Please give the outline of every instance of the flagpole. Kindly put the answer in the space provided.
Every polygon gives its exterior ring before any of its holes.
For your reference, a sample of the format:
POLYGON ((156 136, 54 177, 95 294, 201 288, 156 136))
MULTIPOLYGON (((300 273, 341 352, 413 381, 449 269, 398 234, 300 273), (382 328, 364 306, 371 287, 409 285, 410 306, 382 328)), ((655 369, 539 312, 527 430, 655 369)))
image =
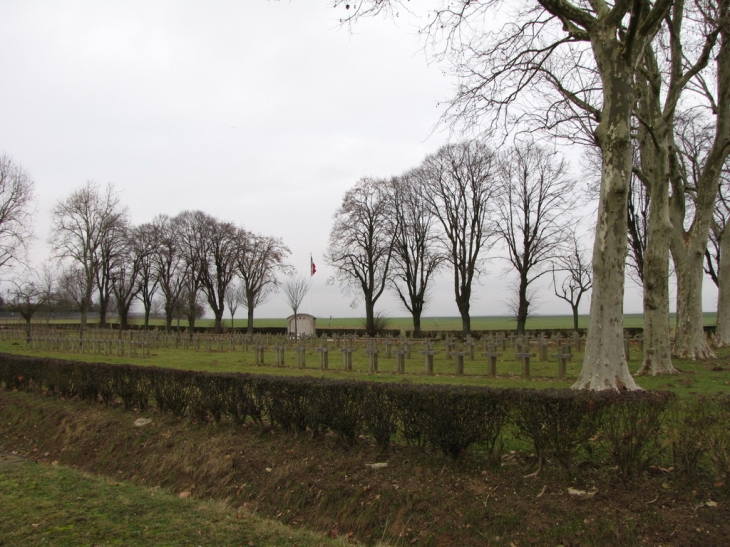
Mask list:
POLYGON ((314 265, 312 255, 310 252, 310 291, 309 289, 310 295, 310 315, 313 316, 312 295, 313 280, 314 270, 314 265))

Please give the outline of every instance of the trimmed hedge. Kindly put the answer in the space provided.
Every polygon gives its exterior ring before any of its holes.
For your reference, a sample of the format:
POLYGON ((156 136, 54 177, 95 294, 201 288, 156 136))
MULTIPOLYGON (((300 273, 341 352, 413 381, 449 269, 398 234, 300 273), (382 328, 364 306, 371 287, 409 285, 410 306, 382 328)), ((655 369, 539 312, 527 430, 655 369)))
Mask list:
POLYGON ((120 399, 125 408, 145 409, 152 401, 160 411, 204 421, 228 418, 239 425, 249 421, 294 432, 316 435, 331 432, 349 446, 368 433, 384 452, 396 440, 423 447, 429 446, 454 459, 461 459, 474 444, 492 463, 499 463, 504 437, 509 434, 529 442, 540 464, 554 462, 569 470, 579 457, 593 465, 615 466, 626 481, 652 465, 673 464, 689 477, 706 464, 724 479, 730 474, 730 434, 725 427, 705 427, 709 424, 724 424, 730 413, 730 398, 721 398, 699 404, 703 411, 700 416, 697 405, 686 410, 670 392, 597 392, 562 390, 535 390, 371 382, 243 374, 198 372, 128 365, 98 364, 0 354, 0 381, 6 389, 44 392, 109 404, 120 399), (706 437, 691 440, 687 433, 700 431, 706 432, 706 437))

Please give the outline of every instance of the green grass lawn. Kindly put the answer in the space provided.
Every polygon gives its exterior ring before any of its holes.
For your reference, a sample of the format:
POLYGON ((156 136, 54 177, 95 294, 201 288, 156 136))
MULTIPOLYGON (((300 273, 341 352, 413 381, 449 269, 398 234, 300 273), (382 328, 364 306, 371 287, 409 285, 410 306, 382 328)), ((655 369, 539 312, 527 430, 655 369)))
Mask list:
MULTIPOLYGON (((473 385, 522 388, 568 388, 575 382, 582 366, 583 355, 576 351, 567 366, 565 379, 558 378, 558 366, 554 356, 558 348, 549 346, 549 362, 540 362, 536 355, 536 348, 531 346, 530 378, 522 378, 522 362, 515 357, 515 350, 507 345, 506 351, 500 351, 497 364, 497 378, 487 377, 487 360, 481 355, 482 345, 476 345, 474 361, 465 357, 463 375, 456 375, 454 358, 446 358, 445 342, 436 342, 433 375, 425 375, 425 357, 421 354, 422 342, 414 342, 410 359, 405 360, 405 374, 396 374, 396 355, 387 358, 381 341, 377 374, 369 373, 369 359, 361 342, 356 343, 352 359, 352 371, 343 371, 343 356, 333 343, 329 343, 329 365, 327 370, 320 369, 317 347, 308 346, 305 353, 305 368, 298 368, 296 352, 291 346, 285 352, 285 366, 275 366, 275 354, 271 346, 279 339, 271 336, 265 344, 264 363, 257 366, 253 346, 244 352, 240 346, 231 351, 154 348, 149 357, 122 355, 83 354, 29 349, 22 339, 0 341, 0 352, 17 353, 90 362, 125 363, 188 370, 319 377, 389 382, 412 382, 432 384, 473 385)), ((674 365, 683 372, 677 375, 652 377, 646 376, 637 378, 638 385, 646 389, 668 389, 683 397, 701 393, 706 394, 730 391, 730 349, 720 349, 717 359, 708 361, 675 360, 674 365)), ((631 348, 630 370, 638 369, 640 360, 639 347, 634 343, 631 348)))
POLYGON ((332 539, 300 528, 295 529, 277 522, 263 519, 248 511, 234 509, 224 502, 184 499, 160 489, 142 487, 129 483, 91 475, 60 466, 25 463, 0 463, 0 545, 19 547, 46 545, 57 547, 102 546, 244 546, 290 546, 311 547, 348 545, 346 541, 332 539))

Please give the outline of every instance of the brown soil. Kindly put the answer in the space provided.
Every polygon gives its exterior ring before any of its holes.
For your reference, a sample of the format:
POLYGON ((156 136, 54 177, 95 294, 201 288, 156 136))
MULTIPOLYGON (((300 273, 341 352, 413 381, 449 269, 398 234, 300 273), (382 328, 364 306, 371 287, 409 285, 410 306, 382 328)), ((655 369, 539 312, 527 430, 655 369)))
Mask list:
POLYGON ((730 546, 730 497, 724 484, 680 481, 670 471, 655 469, 629 484, 620 483, 612 470, 577 469, 570 473, 549 465, 535 477, 524 477, 534 471, 534 460, 521 452, 506 454, 500 467, 491 467, 477 454, 470 454, 464 461, 454 462, 438 454, 398 446, 383 456, 368 438, 361 438, 355 447, 343 447, 336 437, 298 436, 253 425, 199 424, 151 411, 133 412, 75 401, 65 401, 14 392, 0 392, 0 448, 45 463, 54 462, 147 485, 159 485, 187 497, 228 499, 243 519, 251 513, 371 543, 381 539, 395 545, 466 546, 475 545, 544 546, 730 546), (568 493, 568 487, 596 493, 588 500, 568 493), (152 418, 152 423, 139 427, 133 424, 139 417, 152 418), (387 463, 387 467, 372 468, 371 463, 387 463))

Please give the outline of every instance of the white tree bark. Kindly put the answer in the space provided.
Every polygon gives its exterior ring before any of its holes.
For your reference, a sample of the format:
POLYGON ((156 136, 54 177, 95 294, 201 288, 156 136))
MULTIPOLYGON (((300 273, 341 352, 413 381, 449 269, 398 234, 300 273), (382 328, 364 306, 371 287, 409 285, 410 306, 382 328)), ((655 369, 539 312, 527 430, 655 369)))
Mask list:
POLYGON ((676 369, 673 365, 671 355, 669 311, 669 290, 668 286, 669 268, 669 247, 672 225, 670 221, 667 202, 668 196, 668 180, 659 180, 652 188, 651 194, 649 227, 644 266, 644 351, 642 364, 636 375, 650 374, 655 375, 677 373, 676 369))
POLYGON ((603 160, 600 196, 593 255, 593 290, 585 354, 581 373, 572 388, 597 390, 614 389, 639 389, 629 371, 624 353, 623 332, 623 308, 625 263, 627 248, 627 218, 629 183, 632 170, 632 154, 630 140, 630 121, 633 105, 633 70, 615 46, 613 39, 604 29, 591 40, 604 85, 604 99, 603 116, 596 135, 601 147, 603 160))
POLYGON ((679 358, 696 360, 715 357, 705 336, 703 325, 702 302, 702 287, 704 275, 703 265, 704 257, 704 245, 690 237, 687 245, 682 245, 680 249, 673 249, 674 262, 677 275, 677 323, 675 336, 674 355, 679 358))

